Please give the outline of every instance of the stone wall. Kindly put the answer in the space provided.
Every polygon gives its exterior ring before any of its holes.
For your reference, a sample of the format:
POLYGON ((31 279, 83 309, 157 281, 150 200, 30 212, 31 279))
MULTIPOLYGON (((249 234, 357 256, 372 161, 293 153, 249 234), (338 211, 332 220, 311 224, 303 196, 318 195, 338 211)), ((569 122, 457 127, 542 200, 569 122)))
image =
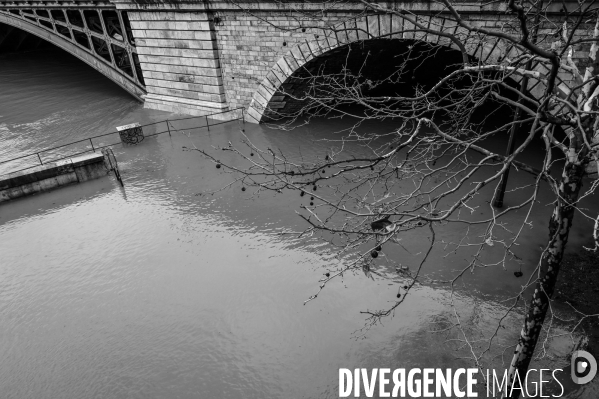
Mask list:
MULTIPOLYGON (((271 12, 255 12, 251 15, 236 11, 217 12, 218 23, 214 26, 225 90, 228 102, 232 108, 248 106, 256 89, 277 61, 293 47, 302 42, 313 39, 321 31, 311 28, 302 28, 294 18, 286 15, 278 15, 271 12), (288 30, 278 30, 275 26, 281 26, 288 30)), ((341 17, 337 15, 331 19, 341 17)))
POLYGON ((195 115, 203 115, 222 111, 228 107, 224 91, 214 30, 207 12, 196 11, 190 12, 158 11, 130 11, 129 16, 147 89, 146 106, 150 108, 195 115))

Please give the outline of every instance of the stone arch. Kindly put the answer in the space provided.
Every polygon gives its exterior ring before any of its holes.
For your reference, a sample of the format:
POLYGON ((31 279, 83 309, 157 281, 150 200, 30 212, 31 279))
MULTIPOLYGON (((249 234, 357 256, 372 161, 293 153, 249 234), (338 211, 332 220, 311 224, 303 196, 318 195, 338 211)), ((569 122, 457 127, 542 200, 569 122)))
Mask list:
MULTIPOLYGON (((334 29, 328 30, 322 29, 315 35, 313 40, 306 40, 296 45, 277 61, 260 84, 255 92, 248 108, 248 120, 257 123, 262 122, 266 109, 281 107, 281 102, 279 88, 300 68, 307 63, 331 51, 355 42, 376 39, 399 39, 421 41, 437 46, 444 46, 455 50, 459 50, 456 44, 448 38, 428 33, 414 31, 414 25, 394 14, 371 15, 337 25, 334 29)), ((483 63, 491 62, 498 64, 507 58, 516 58, 522 51, 518 46, 507 44, 502 40, 494 38, 484 39, 468 35, 468 31, 458 25, 452 20, 434 16, 419 16, 419 22, 455 35, 459 37, 464 45, 468 56, 478 59, 483 63)), ((539 80, 530 79, 527 90, 537 98, 544 88, 544 84, 539 80)), ((536 64, 535 69, 544 75, 549 71, 543 64, 536 64)), ((516 82, 520 81, 520 76, 512 75, 516 82)))
MULTIPOLYGON (((116 40, 107 33, 105 23, 102 19, 102 14, 98 14, 104 33, 92 32, 81 13, 83 27, 75 26, 70 23, 70 17, 61 10, 13 10, 9 11, 0 10, 0 22, 28 32, 57 46, 78 58, 110 79, 138 100, 143 101, 146 92, 141 72, 135 60, 135 48, 126 37, 122 37, 123 40, 116 40), (105 43, 107 51, 110 56, 108 60, 99 55, 94 46, 94 41, 105 43), (60 12, 64 17, 64 22, 54 17, 56 11, 60 12), (121 55, 120 64, 116 53, 117 48, 121 55), (122 67, 121 63, 127 63, 130 67, 126 69, 122 67), (130 71, 129 75, 126 71, 130 71)), ((122 23, 122 16, 113 11, 122 23)), ((70 11, 80 13, 79 9, 70 11)), ((126 32, 121 32, 125 36, 126 32)))

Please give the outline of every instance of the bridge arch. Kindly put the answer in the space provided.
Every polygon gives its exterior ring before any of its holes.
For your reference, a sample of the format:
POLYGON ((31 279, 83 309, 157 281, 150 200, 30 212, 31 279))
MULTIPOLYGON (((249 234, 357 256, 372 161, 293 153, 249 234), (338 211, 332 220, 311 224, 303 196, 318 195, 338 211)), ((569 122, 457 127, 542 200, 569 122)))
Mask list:
POLYGON ((126 26, 127 21, 125 16, 116 10, 86 10, 87 14, 80 10, 44 9, 16 10, 0 10, 0 22, 28 32, 57 46, 78 58, 110 79, 140 101, 143 101, 146 91, 133 40, 126 26))
MULTIPOLYGON (((314 35, 314 39, 301 42, 293 47, 277 61, 255 91, 248 109, 249 121, 261 123, 270 111, 283 108, 286 104, 283 86, 299 70, 308 63, 323 58, 335 50, 353 43, 389 39, 422 42, 455 50, 459 50, 456 44, 448 38, 429 33, 418 31, 414 25, 395 15, 383 14, 385 15, 371 15, 337 25, 332 29, 323 29, 314 35)), ((464 45, 468 56, 480 60, 483 64, 490 63, 499 64, 506 59, 513 59, 523 52, 519 47, 496 38, 483 38, 470 33, 451 20, 440 17, 423 15, 418 17, 418 21, 434 29, 441 29, 458 37, 464 45)), ((544 85, 541 80, 530 79, 527 89, 536 99, 543 93, 544 85)), ((549 70, 540 62, 533 67, 543 75, 549 70)), ((519 82, 522 77, 512 74, 513 81, 519 82)))

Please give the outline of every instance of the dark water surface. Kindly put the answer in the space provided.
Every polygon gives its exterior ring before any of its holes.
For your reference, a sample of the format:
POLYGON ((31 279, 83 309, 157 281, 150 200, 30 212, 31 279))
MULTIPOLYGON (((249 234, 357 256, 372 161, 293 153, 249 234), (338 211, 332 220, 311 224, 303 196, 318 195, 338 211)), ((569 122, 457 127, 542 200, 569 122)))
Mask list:
MULTIPOLYGON (((371 280, 361 274, 349 275, 329 286, 318 299, 304 306, 303 301, 316 292, 323 273, 341 262, 330 256, 324 243, 277 233, 304 228, 295 212, 301 203, 296 194, 263 195, 255 200, 237 187, 212 195, 205 194, 231 180, 196 152, 183 150, 182 146, 204 148, 239 139, 240 123, 233 122, 202 133, 163 135, 150 139, 137 147, 115 148, 126 186, 122 190, 112 176, 0 205, 0 398, 63 398, 333 398, 338 396, 338 368, 469 367, 446 335, 432 333, 436 316, 451 315, 449 291, 433 285, 416 288, 395 315, 361 335, 366 318, 359 311, 382 308, 394 302, 399 278, 371 280)), ((146 123, 176 116, 163 112, 147 110, 114 84, 76 60, 57 51, 0 57, 0 160, 114 130, 115 126, 135 122, 146 123)), ((492 319, 506 309, 496 300, 505 289, 517 287, 523 282, 511 278, 513 270, 496 270, 472 279, 472 286, 454 296, 456 308, 483 330, 493 327, 492 319)), ((246 133, 258 144, 294 149, 301 145, 305 155, 323 153, 328 145, 314 140, 329 136, 338 122, 324 121, 294 132, 271 132, 262 126, 245 124, 246 133)), ((540 229, 525 233, 519 255, 533 263, 546 234, 547 212, 541 210, 535 217, 540 229)), ((572 342, 568 336, 549 341, 547 353, 555 358, 536 363, 563 366, 572 342)), ((439 278, 464 265, 464 256, 440 257, 428 273, 439 278)), ((568 386, 568 397, 596 398, 597 384, 581 388, 568 386)), ((519 313, 504 323, 513 334, 506 336, 506 345, 513 343, 522 321, 519 313)), ((427 234, 423 232, 404 238, 405 246, 417 247, 427 234)), ((412 266, 418 258, 397 252, 407 265, 412 266)), ((571 244, 581 243, 575 233, 571 244)))

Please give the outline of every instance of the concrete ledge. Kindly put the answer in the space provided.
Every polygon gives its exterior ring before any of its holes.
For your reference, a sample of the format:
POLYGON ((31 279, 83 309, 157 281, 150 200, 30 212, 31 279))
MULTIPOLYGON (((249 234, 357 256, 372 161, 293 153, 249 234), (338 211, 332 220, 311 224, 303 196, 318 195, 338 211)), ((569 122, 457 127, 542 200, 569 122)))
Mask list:
POLYGON ((21 171, 0 176, 0 202, 2 202, 38 192, 45 191, 58 187, 70 184, 98 178, 107 174, 109 170, 105 167, 103 154, 99 153, 91 153, 68 159, 50 163, 21 171))

